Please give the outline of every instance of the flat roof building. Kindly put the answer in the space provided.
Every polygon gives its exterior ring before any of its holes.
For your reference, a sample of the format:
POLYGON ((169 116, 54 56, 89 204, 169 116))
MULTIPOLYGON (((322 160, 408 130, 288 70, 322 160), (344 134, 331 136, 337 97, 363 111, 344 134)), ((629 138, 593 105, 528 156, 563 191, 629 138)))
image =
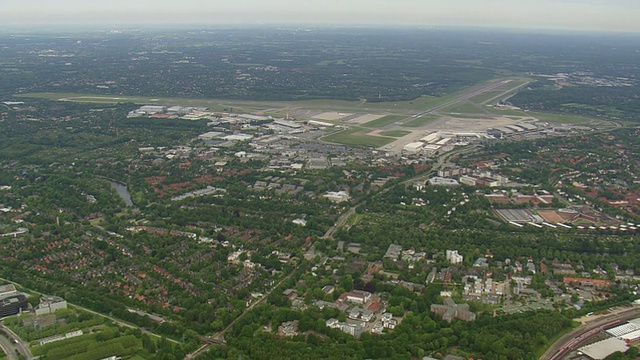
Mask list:
POLYGON ((204 133, 198 136, 199 139, 204 140, 211 140, 224 134, 222 132, 218 132, 212 131, 210 132, 204 133))
POLYGON ((404 146, 403 149, 406 152, 411 153, 415 153, 419 151, 424 145, 424 143, 422 142, 413 142, 404 146))
POLYGON ((40 298, 40 302, 38 306, 35 310, 37 316, 38 315, 51 314, 58 310, 67 308, 67 302, 62 298, 55 296, 48 296, 44 295, 40 298))
POLYGON ((17 294, 17 291, 14 285, 12 284, 8 284, 4 285, 0 285, 0 298, 8 296, 17 294))
POLYGON ((431 311, 441 316, 444 320, 448 322, 452 322, 454 318, 457 318, 464 321, 474 321, 476 318, 476 314, 470 311, 469 310, 469 304, 457 304, 450 298, 444 298, 445 305, 431 304, 431 311))
POLYGON ((428 180, 429 185, 436 186, 458 186, 459 182, 457 180, 449 178, 438 177, 434 177, 428 180))
POLYGON ((579 352, 593 360, 601 360, 606 358, 610 355, 616 352, 620 352, 624 353, 628 350, 629 346, 625 341, 617 338, 610 338, 605 340, 594 343, 580 348, 579 352))
POLYGON ((0 318, 4 317, 18 314, 24 311, 28 310, 28 304, 26 296, 22 294, 18 294, 0 300, 0 318))

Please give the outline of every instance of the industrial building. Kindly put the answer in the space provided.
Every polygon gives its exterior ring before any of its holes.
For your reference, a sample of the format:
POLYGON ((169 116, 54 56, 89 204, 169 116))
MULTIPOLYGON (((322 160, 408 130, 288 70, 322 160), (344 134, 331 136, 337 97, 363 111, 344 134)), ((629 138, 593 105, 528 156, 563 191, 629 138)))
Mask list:
POLYGON ((140 106, 139 111, 149 114, 162 113, 163 113, 167 110, 165 106, 153 105, 145 105, 141 107, 140 106))
POLYGON ((18 314, 24 311, 28 310, 28 304, 26 296, 22 294, 16 294, 18 295, 13 295, 0 300, 0 318, 4 317, 18 314))
POLYGON ((417 153, 425 144, 422 142, 413 142, 408 144, 403 147, 403 150, 408 153, 417 153))
POLYGON ((222 138, 223 140, 230 141, 248 141, 252 139, 253 139, 253 135, 238 133, 239 134, 228 135, 222 138))
POLYGON ((625 341, 617 338, 610 338, 605 340, 594 343, 580 348, 578 353, 585 356, 593 360, 601 360, 606 358, 610 355, 618 351, 623 353, 628 350, 629 346, 625 341))
POLYGON ((205 140, 211 140, 215 138, 219 137, 224 134, 222 132, 218 132, 212 131, 210 132, 204 133, 198 136, 198 139, 205 140))
POLYGON ((459 184, 457 180, 449 178, 437 177, 433 177, 428 180, 429 185, 436 186, 459 186, 459 184))

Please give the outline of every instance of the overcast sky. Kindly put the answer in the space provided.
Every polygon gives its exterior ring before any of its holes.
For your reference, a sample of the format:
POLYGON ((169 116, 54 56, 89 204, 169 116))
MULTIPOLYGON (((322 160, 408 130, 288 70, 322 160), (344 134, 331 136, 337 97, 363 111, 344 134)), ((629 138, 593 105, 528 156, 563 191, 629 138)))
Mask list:
POLYGON ((76 25, 165 24, 202 24, 207 25, 230 24, 298 24, 386 25, 455 26, 486 26, 514 28, 602 30, 640 32, 640 0, 207 0, 0 0, 0 25, 32 25, 36 26, 54 24, 76 25))

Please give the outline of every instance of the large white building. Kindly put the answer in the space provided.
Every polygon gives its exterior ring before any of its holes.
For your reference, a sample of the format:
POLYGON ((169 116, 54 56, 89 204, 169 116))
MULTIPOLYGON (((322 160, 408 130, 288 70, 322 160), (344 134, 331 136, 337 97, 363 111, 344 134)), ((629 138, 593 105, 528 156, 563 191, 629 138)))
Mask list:
POLYGON ((140 106, 139 111, 149 114, 151 114, 162 113, 166 111, 166 107, 165 106, 155 105, 145 105, 141 107, 140 106))
POLYGON ((422 142, 413 142, 404 146, 403 150, 408 153, 417 153, 425 144, 422 142))
POLYGON ((596 360, 601 360, 606 358, 614 353, 619 351, 623 353, 628 350, 629 346, 625 341, 617 338, 610 338, 605 340, 594 343, 580 348, 578 353, 585 355, 591 359, 596 360))
POLYGON ((333 202, 338 203, 346 201, 348 201, 350 197, 349 194, 344 191, 339 191, 337 192, 328 192, 324 195, 322 196, 333 202))
POLYGON ((460 264, 463 262, 464 258, 463 256, 459 254, 457 250, 446 250, 446 255, 447 261, 448 261, 452 264, 460 264))
POLYGON ((457 186, 460 184, 455 179, 439 177, 433 177, 428 180, 429 185, 436 186, 457 186))
POLYGON ((45 296, 40 297, 40 303, 36 309, 36 315, 42 315, 49 314, 53 313, 58 310, 67 308, 67 304, 66 300, 56 296, 45 296))
POLYGON ((475 186, 477 184, 477 180, 476 178, 465 175, 459 178, 460 183, 471 186, 475 186))

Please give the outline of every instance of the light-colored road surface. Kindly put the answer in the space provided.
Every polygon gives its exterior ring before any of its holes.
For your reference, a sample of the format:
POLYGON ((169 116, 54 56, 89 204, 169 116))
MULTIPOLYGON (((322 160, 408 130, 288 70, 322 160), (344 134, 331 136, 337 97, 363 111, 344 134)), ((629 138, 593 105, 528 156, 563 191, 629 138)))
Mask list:
POLYGON ((14 344, 8 339, 1 334, 0 335, 0 351, 4 352, 9 360, 18 360, 18 358, 15 353, 14 348, 14 344))
POLYGON ((0 338, 5 340, 2 343, 3 348, 8 345, 7 349, 9 350, 7 355, 11 360, 11 354, 17 360, 16 351, 27 360, 34 359, 29 349, 28 344, 20 339, 17 334, 16 334, 8 328, 1 324, 0 325, 0 330, 7 334, 7 336, 0 334, 0 338), (5 341, 9 343, 5 345, 5 341))
POLYGON ((343 227, 348 219, 355 213, 356 207, 353 207, 341 215, 334 225, 329 228, 322 238, 324 239, 332 237, 335 230, 343 227))
POLYGON ((599 327, 616 321, 626 321, 640 317, 640 307, 634 306, 633 308, 606 316, 603 316, 593 321, 583 325, 575 329, 568 334, 559 339, 556 343, 547 350, 540 359, 543 360, 560 359, 563 357, 556 357, 559 355, 567 355, 570 351, 575 350, 573 347, 560 354, 561 350, 565 349, 567 345, 582 335, 599 327))

